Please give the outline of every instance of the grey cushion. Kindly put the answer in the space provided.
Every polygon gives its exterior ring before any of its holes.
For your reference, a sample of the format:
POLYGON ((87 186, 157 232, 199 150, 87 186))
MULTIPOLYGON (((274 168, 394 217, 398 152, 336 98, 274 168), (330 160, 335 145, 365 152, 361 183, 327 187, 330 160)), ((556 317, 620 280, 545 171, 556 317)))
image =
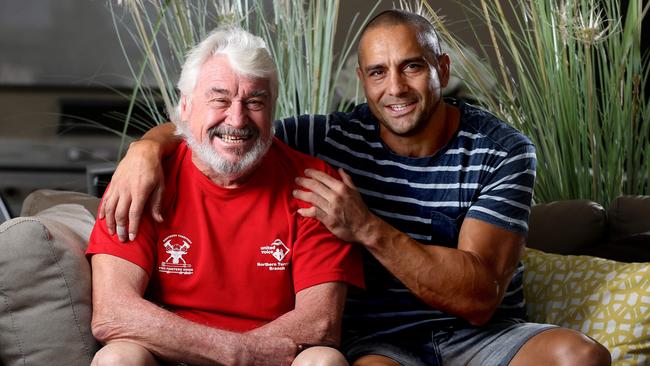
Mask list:
POLYGON ((61 204, 42 211, 34 216, 14 218, 0 225, 0 362, 6 366, 23 365, 89 365, 98 346, 91 333, 90 327, 91 315, 91 281, 90 266, 84 255, 88 239, 94 223, 94 216, 80 204, 61 204))
POLYGON ((69 203, 79 204, 86 208, 93 216, 96 214, 100 200, 96 197, 84 193, 69 191, 63 191, 47 189, 41 189, 33 192, 28 195, 23 202, 20 216, 31 216, 51 207, 60 204, 71 204, 69 203))
POLYGON ((532 206, 529 222, 529 230, 527 246, 547 252, 561 254, 570 254, 579 252, 585 248, 600 244, 604 239, 607 227, 607 213, 603 207, 597 203, 587 200, 566 200, 532 206))

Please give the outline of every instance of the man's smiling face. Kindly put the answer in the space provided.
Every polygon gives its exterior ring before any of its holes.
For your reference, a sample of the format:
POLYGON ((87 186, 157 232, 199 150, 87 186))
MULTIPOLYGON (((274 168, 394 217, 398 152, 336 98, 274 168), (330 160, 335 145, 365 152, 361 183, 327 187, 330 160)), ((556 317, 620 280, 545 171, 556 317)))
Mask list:
POLYGON ((225 56, 216 55, 210 57, 201 67, 197 83, 191 98, 183 97, 181 101, 181 131, 188 141, 190 146, 200 159, 217 173, 224 175, 239 175, 245 173, 260 160, 266 151, 272 139, 272 102, 270 93, 269 80, 250 78, 236 73, 225 56))
POLYGON ((425 49, 419 43, 415 28, 407 25, 392 25, 388 26, 378 26, 367 30, 360 41, 359 48, 359 64, 358 75, 362 81, 369 107, 385 128, 395 135, 410 136, 418 133, 430 120, 436 107, 441 101, 442 87, 446 86, 448 79, 447 68, 440 68, 432 64, 436 60, 427 60, 425 49), (446 71, 441 74, 439 70, 446 71))

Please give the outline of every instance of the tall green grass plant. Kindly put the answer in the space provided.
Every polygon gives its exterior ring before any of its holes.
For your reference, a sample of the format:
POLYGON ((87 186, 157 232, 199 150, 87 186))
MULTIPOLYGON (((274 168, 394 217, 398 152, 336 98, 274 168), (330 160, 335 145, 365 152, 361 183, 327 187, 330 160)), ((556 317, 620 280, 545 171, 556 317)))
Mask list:
MULTIPOLYGON (((139 55, 132 55, 123 47, 124 54, 130 68, 135 84, 131 98, 131 110, 138 104, 150 112, 153 124, 169 121, 168 115, 157 106, 162 103, 166 111, 171 112, 179 97, 175 89, 175 84, 186 52, 217 26, 238 25, 265 39, 278 66, 279 72, 279 92, 275 115, 279 117, 307 113, 328 113, 338 108, 339 102, 345 102, 336 97, 335 86, 343 71, 346 60, 365 20, 355 17, 349 28, 343 47, 334 47, 339 11, 340 0, 275 0, 271 2, 260 0, 124 0, 117 3, 109 2, 114 24, 122 45, 129 39, 138 46, 139 55), (139 64, 130 63, 132 59, 144 60, 139 64), (334 49, 341 49, 341 54, 335 54, 334 49)), ((130 113, 126 117, 124 132, 132 121, 130 113)))
POLYGON ((641 20, 647 15, 650 4, 643 5, 641 0, 630 0, 627 10, 621 9, 619 0, 503 0, 497 1, 481 0, 465 7, 482 24, 474 26, 477 37, 487 31, 490 41, 478 53, 492 65, 490 77, 486 77, 463 46, 446 28, 427 3, 423 2, 448 43, 465 62, 454 63, 471 92, 483 106, 529 135, 536 145, 538 161, 535 202, 545 202, 564 199, 590 199, 607 206, 616 196, 649 194, 650 160, 650 110, 646 88, 650 71, 648 54, 641 55, 641 20))
MULTIPOLYGON (((627 10, 621 9, 618 0, 480 0, 461 3, 479 24, 473 24, 476 36, 487 33, 490 41, 477 51, 479 58, 487 61, 489 68, 448 30, 427 1, 400 1, 395 6, 428 14, 457 58, 452 65, 472 95, 486 108, 529 135, 537 147, 538 163, 535 202, 546 202, 563 199, 591 199, 606 205, 620 194, 649 194, 650 158, 650 109, 645 89, 650 71, 648 54, 642 55, 640 47, 642 19, 647 15, 650 4, 643 5, 641 0, 630 0, 627 10)), ((269 2, 258 0, 125 0, 117 7, 110 2, 118 37, 131 37, 138 46, 143 63, 130 65, 133 77, 136 82, 131 101, 150 111, 153 123, 165 122, 169 117, 156 106, 162 102, 169 112, 179 98, 174 87, 186 51, 217 25, 237 24, 265 39, 279 68, 280 91, 275 117, 309 113, 327 113, 339 108, 334 87, 341 76, 360 29, 372 12, 362 22, 355 16, 342 47, 334 47, 339 11, 339 0, 276 0, 269 2), (129 17, 131 26, 125 27, 122 17, 129 17), (341 54, 334 54, 334 49, 341 49, 341 54)), ((352 102, 357 102, 361 97, 357 87, 352 102)), ((134 58, 125 50, 126 61, 134 58)))

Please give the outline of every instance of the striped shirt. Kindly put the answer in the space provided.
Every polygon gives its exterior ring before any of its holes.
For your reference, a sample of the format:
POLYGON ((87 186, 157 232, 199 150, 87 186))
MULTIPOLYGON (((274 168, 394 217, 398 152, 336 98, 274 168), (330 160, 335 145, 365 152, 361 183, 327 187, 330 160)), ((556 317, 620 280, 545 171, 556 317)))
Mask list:
MULTIPOLYGON (((461 224, 466 217, 475 218, 514 232, 526 234, 535 177, 536 156, 534 146, 528 138, 486 111, 460 101, 447 99, 447 103, 457 106, 462 114, 458 131, 445 147, 432 156, 417 158, 401 156, 391 151, 380 139, 378 122, 366 104, 356 106, 352 112, 326 115, 307 115, 276 122, 276 135, 294 148, 322 159, 337 168, 342 168, 350 175, 370 210, 382 219, 422 244, 456 247, 461 224)), ((351 293, 346 305, 344 325, 348 336, 391 331, 424 324, 443 326, 466 323, 458 318, 431 308, 420 300, 366 251, 364 263, 368 290, 362 293, 351 293)), ((525 307, 522 284, 523 267, 520 263, 495 317, 525 318, 525 307)))

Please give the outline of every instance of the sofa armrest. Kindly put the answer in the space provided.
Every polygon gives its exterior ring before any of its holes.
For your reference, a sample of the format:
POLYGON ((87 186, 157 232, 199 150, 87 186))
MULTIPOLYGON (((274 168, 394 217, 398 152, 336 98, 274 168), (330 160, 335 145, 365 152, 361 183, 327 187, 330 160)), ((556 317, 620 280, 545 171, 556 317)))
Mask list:
POLYGON ((59 364, 64 365, 88 365, 99 346, 90 331, 91 311, 91 279, 90 266, 85 256, 86 245, 94 223, 94 216, 80 204, 60 204, 49 208, 33 216, 14 218, 0 225, 0 324, 0 363, 6 366, 59 364))
POLYGON ((28 195, 23 202, 20 217, 32 216, 53 206, 60 204, 78 204, 82 206, 94 216, 96 215, 100 200, 99 198, 84 193, 69 191, 63 191, 47 189, 41 189, 33 192, 28 195))

